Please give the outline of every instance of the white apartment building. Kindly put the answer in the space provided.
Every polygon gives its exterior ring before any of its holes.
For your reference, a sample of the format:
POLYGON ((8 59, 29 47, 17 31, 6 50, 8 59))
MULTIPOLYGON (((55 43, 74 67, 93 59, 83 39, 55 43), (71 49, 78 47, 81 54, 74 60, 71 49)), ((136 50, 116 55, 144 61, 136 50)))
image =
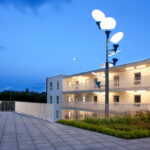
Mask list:
MULTIPOLYGON (((97 69, 99 70, 94 70, 86 72, 70 75, 60 75, 52 77, 47 77, 47 103, 50 103, 54 105, 53 113, 55 117, 55 120, 63 118, 69 119, 67 118, 71 119, 75 117, 83 117, 87 115, 98 115, 104 113, 105 95, 105 74, 104 69, 97 69), (101 88, 99 89, 96 84, 97 80, 101 82, 101 88), (96 76, 93 72, 97 74, 96 76)), ((133 111, 150 110, 150 58, 142 61, 111 67, 109 73, 109 87, 110 95, 109 93, 110 113, 128 112, 133 111)))

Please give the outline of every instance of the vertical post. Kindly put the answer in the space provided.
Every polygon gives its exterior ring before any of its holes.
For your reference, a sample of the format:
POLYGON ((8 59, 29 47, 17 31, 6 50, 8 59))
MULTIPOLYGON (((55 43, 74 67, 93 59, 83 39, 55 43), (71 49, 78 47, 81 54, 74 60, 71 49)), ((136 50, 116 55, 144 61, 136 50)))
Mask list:
POLYGON ((108 52, 108 41, 110 33, 110 31, 105 31, 106 35, 106 57, 105 72, 105 116, 109 116, 109 67, 108 52))

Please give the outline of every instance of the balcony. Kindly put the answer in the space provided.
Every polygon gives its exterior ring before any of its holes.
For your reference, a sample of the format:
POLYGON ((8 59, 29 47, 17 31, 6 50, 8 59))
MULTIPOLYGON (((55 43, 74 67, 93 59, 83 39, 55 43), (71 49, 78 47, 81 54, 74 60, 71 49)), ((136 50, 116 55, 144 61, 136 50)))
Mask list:
MULTIPOLYGON (((137 89, 138 90, 145 88, 146 89, 150 89, 150 79, 149 81, 150 76, 143 76, 141 80, 134 80, 130 78, 120 78, 120 81, 114 82, 114 80, 110 80, 109 83, 110 92, 111 91, 117 91, 132 90, 132 89, 135 90, 137 89)), ((79 91, 83 92, 90 91, 96 92, 99 91, 98 87, 94 83, 90 83, 91 82, 87 83, 79 83, 78 85, 74 84, 72 84, 69 86, 65 85, 63 88, 63 92, 65 93, 70 92, 81 92, 79 91)), ((103 91, 105 90, 105 81, 102 81, 101 88, 100 90, 103 91)))
POLYGON ((65 92, 66 91, 82 91, 95 90, 99 90, 97 86, 98 85, 87 83, 88 84, 82 83, 81 83, 77 85, 73 84, 71 86, 67 86, 63 87, 63 91, 65 92))
MULTIPOLYGON (((122 104, 116 103, 114 104, 109 104, 110 114, 117 114, 132 113, 132 114, 138 112, 143 112, 150 111, 150 103, 146 104, 139 104, 141 103, 137 104, 138 103, 134 104, 122 104)), ((62 105, 63 109, 73 110, 80 111, 87 111, 91 112, 104 113, 105 111, 105 104, 98 103, 86 102, 64 102, 62 105)))

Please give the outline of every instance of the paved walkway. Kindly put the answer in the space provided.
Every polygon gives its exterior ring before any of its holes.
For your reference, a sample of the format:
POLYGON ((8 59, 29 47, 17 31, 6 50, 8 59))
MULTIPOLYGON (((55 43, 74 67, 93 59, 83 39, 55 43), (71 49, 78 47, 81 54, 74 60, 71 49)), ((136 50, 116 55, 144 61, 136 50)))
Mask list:
POLYGON ((114 137, 97 133, 76 128, 72 127, 49 122, 44 120, 19 114, 12 112, 0 112, 0 150, 125 150, 129 149, 134 150, 150 150, 150 138, 141 139, 135 140, 127 140, 114 137))

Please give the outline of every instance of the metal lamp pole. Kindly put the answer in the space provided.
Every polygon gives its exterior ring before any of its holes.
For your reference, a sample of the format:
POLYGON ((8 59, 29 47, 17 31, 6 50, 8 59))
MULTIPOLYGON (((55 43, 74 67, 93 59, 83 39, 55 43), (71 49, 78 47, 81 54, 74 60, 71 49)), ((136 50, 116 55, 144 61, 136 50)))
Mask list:
POLYGON ((108 52, 108 41, 110 33, 110 31, 105 31, 106 35, 106 58, 105 73, 105 116, 109 116, 109 67, 108 52))
MULTIPOLYGON (((111 37, 110 41, 115 44, 112 46, 115 47, 111 50, 108 49, 109 38, 112 28, 113 30, 116 26, 116 22, 114 18, 110 17, 105 17, 105 14, 101 11, 96 9, 92 11, 92 16, 96 22, 96 23, 98 26, 100 30, 104 30, 106 35, 106 54, 105 71, 105 116, 109 116, 109 63, 113 64, 114 66, 118 60, 117 58, 113 58, 112 61, 114 62, 109 62, 108 57, 113 55, 109 55, 110 53, 108 52, 113 51, 115 54, 117 51, 117 49, 119 45, 117 44, 115 43, 117 43, 122 39, 123 35, 123 33, 121 32, 116 33, 113 37, 111 37)), ((99 89, 100 87, 100 81, 99 83, 99 89)))

